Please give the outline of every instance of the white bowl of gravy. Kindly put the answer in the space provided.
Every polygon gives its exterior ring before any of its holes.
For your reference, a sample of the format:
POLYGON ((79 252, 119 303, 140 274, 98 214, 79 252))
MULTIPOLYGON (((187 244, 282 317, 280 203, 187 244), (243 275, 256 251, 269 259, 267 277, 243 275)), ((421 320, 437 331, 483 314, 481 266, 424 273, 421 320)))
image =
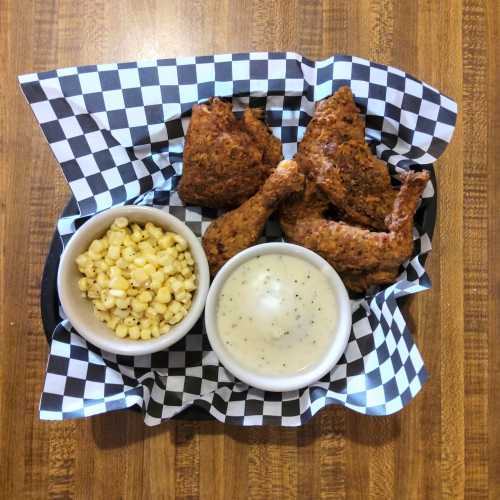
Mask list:
POLYGON ((230 259, 217 274, 209 290, 205 310, 205 326, 210 343, 223 366, 238 379, 253 387, 269 391, 283 392, 305 387, 321 379, 336 365, 346 348, 351 328, 351 306, 346 288, 335 270, 319 255, 303 247, 287 243, 266 243, 249 248, 230 259))

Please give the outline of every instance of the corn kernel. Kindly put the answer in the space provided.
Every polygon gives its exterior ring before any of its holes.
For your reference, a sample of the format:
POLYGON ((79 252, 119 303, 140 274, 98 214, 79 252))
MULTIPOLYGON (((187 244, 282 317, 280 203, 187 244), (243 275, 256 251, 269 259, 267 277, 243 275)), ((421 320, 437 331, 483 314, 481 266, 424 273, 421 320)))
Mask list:
POLYGON ((142 328, 147 328, 151 327, 152 323, 150 318, 143 318, 140 322, 141 329, 142 328))
POLYGON ((178 293, 180 291, 184 289, 184 287, 183 282, 177 279, 173 278, 169 278, 168 282, 169 282, 171 288, 174 293, 178 293))
POLYGON ((142 232, 140 231, 134 231, 131 236, 132 241, 137 243, 138 242, 142 241, 143 237, 142 236, 142 232))
POLYGON ((141 286, 143 284, 147 281, 149 277, 147 273, 142 269, 134 269, 131 273, 131 278, 136 284, 137 282, 137 286, 141 286))
POLYGON ((164 266, 162 270, 165 274, 165 275, 170 276, 174 275, 176 272, 176 268, 175 263, 171 262, 170 263, 164 266))
POLYGON ((141 334, 140 332, 141 339, 147 340, 151 338, 151 329, 149 328, 144 328, 142 329, 141 330, 141 334))
POLYGON ((142 302, 134 298, 132 301, 132 310, 135 312, 142 312, 146 310, 147 308, 147 303, 142 302))
POLYGON ((125 258, 121 258, 121 256, 116 262, 116 266, 123 271, 124 270, 128 267, 129 263, 125 258))
POLYGON ((117 260, 120 256, 120 247, 117 245, 110 245, 107 252, 107 257, 111 258, 109 259, 117 260))
POLYGON ((96 309, 94 309, 94 313, 95 315, 100 321, 107 322, 111 319, 111 317, 108 311, 100 311, 96 309))
POLYGON ((113 276, 110 280, 108 285, 112 288, 122 290, 127 290, 129 287, 129 283, 126 279, 121 276, 113 276))
POLYGON ((81 291, 87 291, 89 286, 88 279, 84 277, 83 277, 78 280, 78 286, 81 291))
POLYGON ((147 263, 145 258, 143 257, 135 257, 133 261, 134 264, 139 267, 143 267, 147 263))
POLYGON ((189 278, 191 279, 187 279, 184 283, 184 286, 185 290, 190 292, 193 291, 197 288, 193 277, 189 278))
POLYGON ((137 300, 138 300, 145 303, 151 302, 153 299, 153 294, 149 291, 143 291, 137 296, 137 300))
POLYGON ((114 330, 118 324, 120 320, 121 319, 115 316, 112 316, 106 323, 108 327, 114 330))
POLYGON ((130 305, 130 298, 117 298, 115 301, 116 307, 118 307, 120 309, 127 309, 130 305))
POLYGON ((102 301, 97 299, 93 301, 93 303, 96 309, 100 311, 105 311, 106 309, 106 308, 102 302, 102 301))
POLYGON ((121 319, 124 319, 129 316, 130 313, 128 309, 124 309, 115 308, 112 312, 113 315, 121 319))
POLYGON ((160 334, 159 326, 155 324, 151 328, 152 337, 157 338, 161 335, 160 334))
POLYGON ((149 318, 153 318, 157 316, 158 314, 158 312, 152 307, 148 307, 145 312, 145 315, 149 318))
POLYGON ((129 316, 123 320, 124 325, 128 327, 136 326, 138 323, 138 319, 132 316, 129 316))
POLYGON ((183 267, 180 271, 183 277, 188 278, 192 275, 192 273, 191 269, 188 268, 190 267, 183 267))
POLYGON ((175 300, 171 302, 169 306, 170 311, 174 314, 176 314, 182 310, 182 305, 177 301, 175 300))
POLYGON ((170 325, 174 325, 178 323, 182 320, 184 316, 181 311, 172 316, 168 321, 168 322, 170 325))
POLYGON ((99 254, 104 251, 104 246, 101 242, 100 240, 94 240, 91 244, 89 248, 89 252, 91 252, 95 254, 99 254))
POLYGON ((84 271, 85 275, 89 278, 95 278, 97 273, 96 272, 96 268, 94 264, 92 263, 90 263, 85 266, 84 271))
POLYGON ((163 287, 159 289, 155 298, 156 302, 162 303, 165 304, 170 302, 171 300, 171 293, 168 287, 163 287))
POLYGON ((97 269, 101 272, 107 272, 109 269, 109 267, 104 260, 103 258, 102 260, 96 261, 95 264, 97 269))
POLYGON ((136 340, 140 338, 140 328, 137 326, 131 326, 128 332, 131 339, 136 340))
POLYGON ((123 338, 124 338, 127 336, 128 332, 128 327, 123 324, 118 324, 115 329, 115 331, 118 337, 123 338))
POLYGON ((140 250, 141 250, 143 254, 149 254, 154 253, 154 249, 150 242, 148 241, 144 241, 139 243, 138 242, 138 246, 140 250))
POLYGON ((89 263, 89 259, 87 254, 85 253, 80 255, 76 258, 76 262, 79 267, 81 267, 85 268, 85 266, 89 263))
POLYGON ((173 247, 169 247, 166 251, 173 259, 177 259, 178 255, 178 253, 177 249, 173 247))
POLYGON ((166 304, 157 302, 153 302, 152 306, 155 311, 159 314, 164 315, 167 310, 167 308, 166 304))
POLYGON ((115 307, 115 300, 112 296, 108 296, 102 300, 103 306, 104 304, 105 309, 113 309, 111 308, 115 307))
POLYGON ((173 233, 166 233, 165 235, 158 239, 158 244, 162 249, 166 249, 171 247, 175 244, 174 243, 173 233))
POLYGON ((114 220, 114 225, 119 228, 123 229, 127 227, 129 223, 128 219, 125 217, 119 217, 114 220))
POLYGON ((171 328, 169 324, 167 323, 160 323, 160 328, 159 326, 160 332, 160 334, 163 335, 169 332, 171 328))
POLYGON ((165 279, 165 273, 161 271, 155 271, 151 276, 152 281, 162 284, 164 284, 163 283, 165 279))
POLYGON ((136 252, 133 248, 129 247, 127 247, 123 249, 121 253, 123 258, 128 262, 133 262, 136 256, 136 252))
POLYGON ((125 233, 121 231, 111 231, 108 237, 110 245, 121 245, 125 238, 125 233))
POLYGON ((114 266, 109 269, 109 275, 112 277, 117 276, 121 276, 123 272, 119 267, 115 266, 114 266))

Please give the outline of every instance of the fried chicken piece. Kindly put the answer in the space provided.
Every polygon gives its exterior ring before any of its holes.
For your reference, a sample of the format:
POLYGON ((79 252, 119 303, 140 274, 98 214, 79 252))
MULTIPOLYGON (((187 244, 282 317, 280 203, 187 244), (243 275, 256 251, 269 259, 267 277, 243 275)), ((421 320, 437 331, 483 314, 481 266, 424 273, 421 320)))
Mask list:
POLYGON ((295 158, 308 177, 317 183, 337 209, 344 213, 344 219, 355 224, 379 230, 385 230, 385 217, 390 213, 396 194, 391 185, 389 173, 384 163, 374 156, 364 141, 364 124, 359 111, 355 104, 351 90, 347 87, 341 87, 334 95, 318 104, 314 116, 308 126, 295 158))
POLYGON ((411 256, 413 245, 412 231, 413 227, 413 216, 416 210, 417 204, 429 178, 428 172, 409 172, 401 175, 403 183, 394 201, 393 208, 386 220, 387 232, 377 232, 326 219, 322 216, 329 206, 329 199, 319 191, 313 182, 309 181, 303 194, 295 196, 281 207, 280 220, 281 226, 288 239, 295 243, 302 245, 320 254, 342 275, 347 277, 346 283, 351 289, 359 291, 370 285, 387 283, 394 278, 400 265, 411 256))
POLYGON ((183 173, 178 189, 181 199, 186 203, 217 208, 238 206, 258 191, 266 179, 282 158, 280 141, 272 135, 261 119, 262 111, 246 109, 242 119, 238 121, 232 111, 232 105, 214 97, 209 103, 193 106, 192 116, 185 140, 183 173))
POLYGON ((386 230, 385 218, 391 211, 397 192, 391 185, 389 173, 385 164, 374 156, 366 144, 358 141, 349 141, 338 146, 334 161, 328 165, 325 161, 323 168, 319 168, 315 173, 315 181, 334 205, 342 210, 344 214, 344 220, 382 231, 386 230))
POLYGON ((225 262, 239 252, 256 243, 262 234, 265 225, 268 219, 282 201, 290 195, 303 189, 304 177, 299 171, 298 165, 292 160, 283 160, 265 182, 261 189, 253 196, 236 209, 226 213, 211 223, 205 233, 202 241, 209 263, 211 274, 215 275, 225 262))
POLYGON ((365 291, 372 286, 378 286, 393 283, 397 277, 399 272, 399 266, 397 266, 391 270, 385 270, 366 272, 365 273, 343 272, 339 273, 346 287, 351 291, 360 293, 365 291))
POLYGON ((246 108, 241 121, 243 127, 251 136, 259 147, 259 149, 263 149, 263 163, 266 165, 270 165, 274 168, 283 158, 282 151, 282 146, 280 140, 273 136, 263 122, 264 116, 264 110, 260 108, 246 108))

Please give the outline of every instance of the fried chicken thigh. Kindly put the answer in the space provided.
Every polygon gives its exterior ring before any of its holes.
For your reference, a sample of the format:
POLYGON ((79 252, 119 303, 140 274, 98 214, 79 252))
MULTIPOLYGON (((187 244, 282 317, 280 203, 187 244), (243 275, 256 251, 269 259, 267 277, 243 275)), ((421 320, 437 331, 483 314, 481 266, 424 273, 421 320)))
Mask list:
POLYGON ((262 234, 265 225, 268 219, 282 201, 290 195, 303 190, 304 177, 299 171, 297 163, 292 160, 284 160, 274 170, 258 192, 236 209, 226 213, 214 221, 208 228, 203 237, 203 246, 207 255, 211 273, 213 276, 226 261, 239 252, 256 243, 262 234))
POLYGON ((314 116, 310 122, 295 158, 308 177, 316 183, 342 215, 343 220, 362 226, 379 230, 386 230, 384 219, 391 210, 396 194, 391 185, 389 173, 384 163, 373 155, 364 140, 364 124, 358 108, 356 107, 351 90, 347 87, 341 87, 334 95, 318 104, 314 116))
POLYGON ((384 284, 393 281, 397 274, 400 265, 411 256, 413 245, 412 231, 413 227, 413 216, 416 210, 417 204, 429 178, 428 172, 409 172, 401 176, 403 183, 395 198, 392 210, 386 220, 387 232, 377 232, 335 221, 326 219, 323 214, 328 208, 329 200, 325 195, 312 181, 308 181, 304 193, 296 195, 281 207, 280 219, 281 227, 290 241, 304 246, 322 255, 341 275, 350 289, 356 291, 362 291, 372 284, 384 284))
POLYGON ((208 103, 194 106, 191 121, 186 136, 183 160, 183 174, 178 188, 180 197, 185 203, 218 208, 228 208, 238 206, 258 191, 266 179, 282 158, 281 145, 280 141, 274 137, 261 119, 263 112, 257 109, 246 109, 242 119, 238 120, 232 112, 232 104, 213 97, 208 103))

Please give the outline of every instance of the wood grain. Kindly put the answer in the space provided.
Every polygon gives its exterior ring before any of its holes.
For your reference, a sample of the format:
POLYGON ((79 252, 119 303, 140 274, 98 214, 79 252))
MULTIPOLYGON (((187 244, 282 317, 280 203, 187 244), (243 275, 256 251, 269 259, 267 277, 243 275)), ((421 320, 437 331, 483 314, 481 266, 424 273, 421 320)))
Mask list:
POLYGON ((0 498, 180 498, 227 499, 308 498, 500 498, 500 341, 500 214, 500 147, 499 70, 500 8, 496 0, 447 0, 271 1, 138 1, 0 0, 0 384, 0 498), (162 57, 253 50, 293 50, 315 59, 338 53, 355 54, 402 68, 435 86, 459 102, 460 116, 452 143, 438 163, 439 214, 429 267, 434 289, 411 299, 404 308, 431 376, 422 393, 400 414, 382 418, 365 417, 339 408, 329 408, 300 429, 259 428, 245 429, 209 422, 170 422, 153 429, 145 427, 139 414, 126 412, 61 423, 39 422, 37 411, 47 354, 39 313, 39 280, 54 224, 70 193, 20 92, 15 78, 18 74, 76 65, 162 57))

